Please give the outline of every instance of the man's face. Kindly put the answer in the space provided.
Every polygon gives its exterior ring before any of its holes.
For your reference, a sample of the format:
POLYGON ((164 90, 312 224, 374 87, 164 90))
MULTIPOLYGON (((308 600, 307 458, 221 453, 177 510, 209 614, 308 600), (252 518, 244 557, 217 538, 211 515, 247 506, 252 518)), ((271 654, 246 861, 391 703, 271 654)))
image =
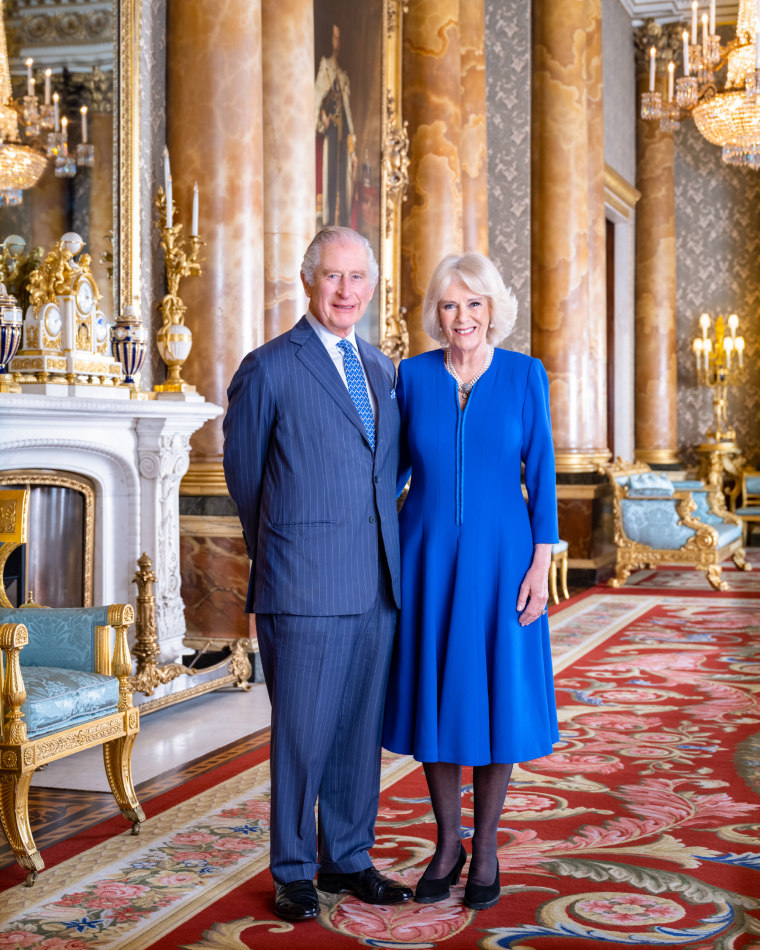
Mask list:
POLYGON ((309 299, 309 310, 328 330, 340 337, 347 337, 353 325, 359 321, 365 312, 374 292, 375 284, 370 277, 368 256, 365 248, 357 244, 333 241, 323 247, 320 263, 315 274, 313 286, 309 286, 302 274, 302 280, 306 294, 309 299))
POLYGON ((340 49, 340 30, 337 25, 333 25, 332 32, 332 49, 333 53, 336 57, 340 49))

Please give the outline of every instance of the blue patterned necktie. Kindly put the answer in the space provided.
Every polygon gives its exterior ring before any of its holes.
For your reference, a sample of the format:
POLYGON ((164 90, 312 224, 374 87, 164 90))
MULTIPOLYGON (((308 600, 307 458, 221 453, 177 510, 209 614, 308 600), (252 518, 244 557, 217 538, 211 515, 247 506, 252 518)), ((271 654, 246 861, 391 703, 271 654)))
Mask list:
POLYGON ((372 452, 375 448, 375 422, 368 396, 367 387, 361 365, 351 345, 347 340, 343 339, 336 344, 343 354, 345 372, 349 394, 356 407, 367 434, 372 452))

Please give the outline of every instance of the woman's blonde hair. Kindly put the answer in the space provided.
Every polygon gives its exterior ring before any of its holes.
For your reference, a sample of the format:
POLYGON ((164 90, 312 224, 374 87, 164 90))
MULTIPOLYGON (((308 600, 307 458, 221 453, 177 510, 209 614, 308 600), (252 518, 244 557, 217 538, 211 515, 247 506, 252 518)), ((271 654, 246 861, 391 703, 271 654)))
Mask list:
POLYGON ((474 294, 488 298, 490 317, 486 340, 489 344, 497 345, 509 335, 514 327, 517 314, 517 301, 511 289, 507 288, 499 272, 491 260, 475 251, 459 255, 449 255, 438 264, 431 278, 424 300, 422 314, 422 325, 427 334, 443 345, 448 342, 442 331, 437 308, 452 281, 459 280, 474 294))

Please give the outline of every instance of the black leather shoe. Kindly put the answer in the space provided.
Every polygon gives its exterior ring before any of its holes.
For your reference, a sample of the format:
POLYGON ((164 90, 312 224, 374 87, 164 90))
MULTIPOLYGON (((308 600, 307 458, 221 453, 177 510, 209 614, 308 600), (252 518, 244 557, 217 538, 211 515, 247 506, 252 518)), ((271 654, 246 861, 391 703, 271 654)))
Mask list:
POLYGON ((464 901, 465 905, 471 909, 478 910, 487 909, 499 902, 501 889, 500 882, 500 870, 498 865, 494 882, 490 885, 478 885, 473 883, 468 880, 465 889, 464 901))
POLYGON ((380 905, 386 905, 402 903, 411 899, 413 895, 411 888, 380 874, 373 866, 357 872, 341 874, 342 873, 317 872, 317 888, 328 893, 338 893, 349 891, 365 903, 380 905))
POLYGON ((415 894, 415 901, 422 904, 438 902, 450 897, 450 886, 457 884, 467 856, 464 848, 460 841, 460 852, 457 860, 451 871, 443 877, 434 879, 422 877, 418 882, 415 894))
POLYGON ((315 919, 319 911, 318 897, 312 881, 304 879, 286 883, 275 883, 275 913, 283 919, 290 921, 297 921, 315 919))

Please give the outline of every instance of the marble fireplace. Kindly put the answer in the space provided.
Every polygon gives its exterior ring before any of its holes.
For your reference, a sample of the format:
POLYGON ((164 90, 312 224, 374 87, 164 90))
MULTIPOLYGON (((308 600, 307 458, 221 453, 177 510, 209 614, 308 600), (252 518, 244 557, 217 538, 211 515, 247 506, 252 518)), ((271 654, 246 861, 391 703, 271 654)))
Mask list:
POLYGON ((103 398, 96 395, 78 398, 41 394, 0 394, 0 472, 53 472, 84 477, 94 486, 93 579, 93 603, 134 603, 137 560, 144 551, 152 558, 156 576, 156 620, 161 662, 174 662, 181 656, 186 628, 180 585, 179 483, 188 468, 191 436, 207 421, 222 413, 220 407, 199 398, 187 401, 168 398, 145 400, 103 398))

